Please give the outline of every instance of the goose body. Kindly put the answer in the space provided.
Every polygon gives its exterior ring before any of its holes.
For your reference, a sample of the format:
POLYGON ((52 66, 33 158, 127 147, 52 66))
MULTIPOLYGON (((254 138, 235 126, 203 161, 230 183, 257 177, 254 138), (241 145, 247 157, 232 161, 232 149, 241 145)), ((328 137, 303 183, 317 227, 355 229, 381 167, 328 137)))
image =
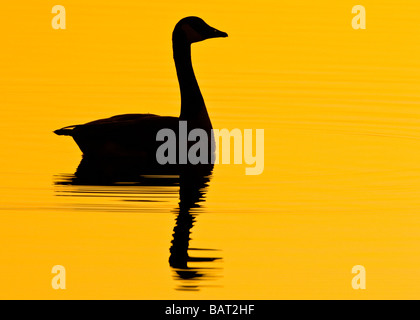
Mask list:
POLYGON ((54 131, 57 135, 71 135, 83 153, 83 157, 99 159, 110 158, 135 158, 138 165, 156 165, 156 150, 161 142, 156 141, 156 135, 158 131, 165 128, 177 132, 180 120, 187 121, 188 129, 200 128, 210 133, 212 125, 192 67, 191 56, 191 44, 210 38, 227 37, 227 34, 211 27, 198 17, 188 17, 180 20, 176 25, 172 34, 173 52, 181 96, 181 111, 179 117, 161 116, 153 114, 125 114, 97 120, 84 124, 68 126, 54 131))
POLYGON ((157 145, 156 136, 157 132, 163 128, 168 128, 173 130, 178 127, 179 118, 175 117, 168 117, 151 114, 126 114, 114 116, 109 118, 96 120, 85 124, 66 127, 55 131, 58 135, 71 135, 85 156, 110 157, 141 157, 146 158, 149 153, 153 153, 157 145))

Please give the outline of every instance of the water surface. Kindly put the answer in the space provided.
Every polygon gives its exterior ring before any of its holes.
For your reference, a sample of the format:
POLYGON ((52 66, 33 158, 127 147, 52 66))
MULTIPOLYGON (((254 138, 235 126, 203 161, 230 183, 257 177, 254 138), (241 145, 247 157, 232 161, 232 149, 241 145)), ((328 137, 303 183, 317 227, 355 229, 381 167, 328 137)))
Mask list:
POLYGON ((246 299, 345 298, 418 298, 420 293, 420 46, 418 42, 420 6, 417 1, 363 1, 367 11, 367 30, 352 30, 351 25, 353 1, 297 1, 290 3, 275 1, 149 2, 121 1, 63 1, 67 11, 67 30, 51 29, 51 2, 43 1, 4 5, 0 27, 4 31, 0 65, 1 146, 0 151, 1 206, 0 217, 0 298, 246 299), (265 129, 265 169, 260 176, 245 176, 245 165, 216 165, 210 177, 187 186, 188 195, 182 206, 179 179, 146 177, 139 183, 108 186, 71 183, 82 154, 70 138, 54 136, 53 129, 124 113, 152 113, 177 116, 179 112, 179 95, 171 48, 171 32, 177 20, 188 15, 201 16, 211 25, 229 33, 229 38, 210 40, 193 45, 193 65, 215 128, 265 129), (51 289, 51 267, 63 264, 67 273, 67 290, 51 289), (352 266, 364 265, 367 273, 367 290, 352 290, 352 266))

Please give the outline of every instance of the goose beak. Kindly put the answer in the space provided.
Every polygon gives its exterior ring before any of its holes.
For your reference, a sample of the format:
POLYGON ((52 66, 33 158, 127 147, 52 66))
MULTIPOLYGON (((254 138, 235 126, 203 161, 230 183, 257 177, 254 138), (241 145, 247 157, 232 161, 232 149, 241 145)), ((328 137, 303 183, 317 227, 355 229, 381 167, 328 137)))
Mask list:
POLYGON ((227 37, 228 37, 228 34, 219 30, 215 29, 213 29, 213 30, 209 37, 210 38, 227 37))

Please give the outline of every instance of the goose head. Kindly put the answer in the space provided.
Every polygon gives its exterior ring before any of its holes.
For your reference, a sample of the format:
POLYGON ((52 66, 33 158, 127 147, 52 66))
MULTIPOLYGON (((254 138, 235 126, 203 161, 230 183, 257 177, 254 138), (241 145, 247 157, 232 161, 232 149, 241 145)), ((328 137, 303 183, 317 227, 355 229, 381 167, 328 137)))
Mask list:
POLYGON ((172 38, 174 42, 181 42, 185 43, 190 44, 212 38, 223 37, 228 37, 227 33, 218 30, 210 26, 199 17, 190 16, 182 19, 178 22, 174 29, 172 38))

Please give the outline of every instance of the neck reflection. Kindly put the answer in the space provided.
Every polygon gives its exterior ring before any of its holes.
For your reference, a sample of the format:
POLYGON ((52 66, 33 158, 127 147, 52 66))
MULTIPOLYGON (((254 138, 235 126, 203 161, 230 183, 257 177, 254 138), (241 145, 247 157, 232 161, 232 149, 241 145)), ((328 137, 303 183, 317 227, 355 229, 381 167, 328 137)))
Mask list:
POLYGON ((212 256, 214 249, 194 248, 190 248, 190 240, 191 230, 196 222, 201 202, 204 202, 212 171, 212 166, 204 167, 194 167, 187 168, 180 174, 180 198, 179 207, 174 211, 177 215, 176 220, 176 224, 173 230, 173 239, 171 242, 169 262, 175 273, 174 278, 181 281, 176 290, 197 291, 202 284, 200 280, 209 280, 217 276, 217 268, 208 265, 208 263, 222 258, 212 256), (205 257, 190 256, 191 251, 198 252, 202 255, 205 254, 205 257))

